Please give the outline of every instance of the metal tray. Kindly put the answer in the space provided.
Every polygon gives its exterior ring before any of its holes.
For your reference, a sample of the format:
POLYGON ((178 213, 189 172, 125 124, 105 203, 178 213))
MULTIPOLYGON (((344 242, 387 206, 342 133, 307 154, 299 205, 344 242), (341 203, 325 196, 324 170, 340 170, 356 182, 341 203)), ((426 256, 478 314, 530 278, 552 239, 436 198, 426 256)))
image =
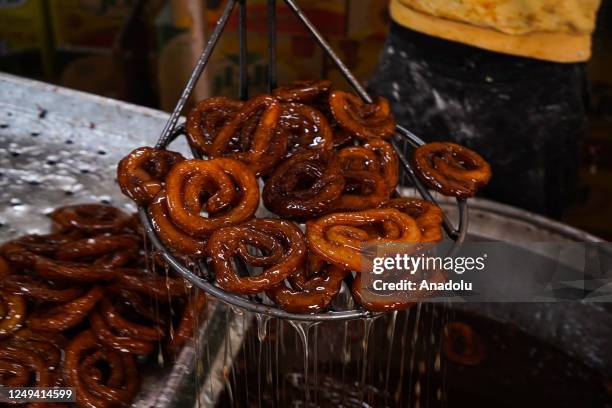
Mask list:
MULTIPOLYGON (((162 112, 0 73, 0 242, 25 234, 48 232, 50 225, 47 215, 54 207, 76 203, 91 202, 108 203, 132 212, 136 208, 121 194, 115 180, 116 164, 126 153, 139 146, 154 144, 168 116, 162 112)), ((201 406, 213 406, 223 386, 222 370, 225 360, 238 350, 250 322, 227 311, 227 307, 216 302, 209 302, 207 314, 198 333, 200 338, 198 354, 191 344, 185 347, 173 364, 153 364, 145 370, 141 392, 133 403, 134 407, 179 407, 194 406, 198 398, 201 406), (197 361, 204 361, 203 372, 198 372, 198 381, 193 381, 197 361)), ((186 154, 187 146, 178 144, 172 147, 186 154)))

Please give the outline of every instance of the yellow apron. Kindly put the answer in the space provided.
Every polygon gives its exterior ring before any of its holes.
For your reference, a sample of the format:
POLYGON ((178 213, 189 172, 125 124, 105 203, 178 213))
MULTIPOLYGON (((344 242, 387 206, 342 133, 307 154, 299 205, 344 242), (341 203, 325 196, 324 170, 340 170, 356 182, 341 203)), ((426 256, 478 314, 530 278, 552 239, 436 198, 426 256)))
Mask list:
POLYGON ((591 35, 595 26, 596 12, 602 0, 391 0, 390 10, 393 20, 406 27, 429 35, 497 52, 557 62, 578 62, 588 60, 591 52, 591 35))

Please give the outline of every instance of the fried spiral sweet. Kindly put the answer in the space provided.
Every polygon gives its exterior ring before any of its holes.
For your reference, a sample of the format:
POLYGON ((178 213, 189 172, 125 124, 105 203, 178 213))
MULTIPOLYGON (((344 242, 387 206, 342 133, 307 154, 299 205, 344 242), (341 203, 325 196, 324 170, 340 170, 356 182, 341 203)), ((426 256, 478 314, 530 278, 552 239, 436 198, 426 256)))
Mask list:
POLYGON ((146 322, 150 322, 159 325, 169 323, 166 315, 169 309, 157 307, 156 299, 126 288, 120 282, 116 282, 106 286, 104 291, 110 295, 106 297, 112 301, 114 306, 121 309, 121 313, 125 312, 126 317, 132 318, 142 316, 146 322))
POLYGON ((94 204, 82 204, 62 207, 52 212, 50 216, 55 225, 64 231, 76 231, 86 233, 94 233, 117 232, 121 231, 130 221, 130 216, 117 208, 106 205, 94 204))
POLYGON ((280 125, 279 132, 283 132, 287 134, 288 142, 287 152, 284 157, 289 157, 298 152, 306 150, 332 150, 334 146, 334 135, 332 129, 324 115, 316 109, 307 105, 295 103, 288 103, 283 105, 280 120, 280 125))
MULTIPOLYGON (((5 386, 25 387, 36 386, 44 387, 63 386, 63 382, 60 368, 63 360, 63 351, 67 343, 66 337, 58 333, 33 331, 25 328, 14 333, 12 337, 2 343, 2 350, 0 360, 0 385, 5 386)), ((54 404, 48 403, 30 403, 27 407, 52 408, 68 407, 66 404, 54 404)))
POLYGON ((163 187, 163 182, 166 176, 172 167, 185 159, 181 154, 174 152, 148 147, 141 147, 134 150, 119 162, 117 169, 117 179, 123 193, 134 201, 140 205, 146 205, 156 196, 163 187))
MULTIPOLYGON (((81 282, 91 282, 101 280, 111 280, 114 276, 113 268, 124 264, 136 255, 139 245, 131 235, 116 235, 116 240, 111 236, 98 236, 83 238, 79 235, 69 234, 54 234, 46 236, 31 235, 10 242, 2 246, 0 251, 7 259, 23 268, 29 268, 39 276, 52 281, 57 280, 67 280, 81 282), (69 259, 77 259, 77 263, 69 259)), ((11 281, 20 280, 30 286, 36 286, 36 280, 25 277, 12 277, 7 280, 10 286, 11 281)), ((44 290, 47 285, 43 285, 39 289, 44 290)), ((66 294, 55 293, 61 296, 66 294)), ((43 296, 42 291, 37 292, 43 296)))
POLYGON ((153 228, 160 239, 171 251, 180 255, 197 257, 205 253, 206 247, 206 240, 192 237, 174 225, 168 212, 165 192, 162 192, 149 206, 148 211, 151 218, 153 228))
MULTIPOLYGON (((348 271, 362 272, 368 265, 362 265, 363 246, 392 243, 415 244, 415 248, 440 240, 443 217, 438 207, 422 201, 391 199, 399 180, 399 160, 392 145, 384 141, 395 133, 396 124, 387 99, 381 98, 366 104, 356 95, 341 91, 330 91, 330 81, 298 81, 276 89, 269 95, 261 95, 242 103, 224 97, 206 99, 190 112, 187 122, 188 139, 193 150, 202 153, 208 160, 186 160, 173 164, 154 189, 155 197, 147 196, 148 209, 154 229, 160 239, 171 251, 188 262, 201 262, 206 257, 211 258, 217 285, 236 294, 250 295, 265 291, 287 310, 317 311, 326 308, 348 271), (261 176, 265 184, 261 194, 266 208, 285 219, 307 222, 307 244, 313 257, 328 265, 313 268, 304 266, 305 252, 302 234, 289 222, 254 218, 260 196, 256 176, 261 176)), ((116 254, 113 259, 97 260, 113 272, 110 280, 126 290, 141 294, 146 290, 158 301, 173 304, 175 297, 182 306, 181 281, 172 277, 164 289, 160 277, 140 274, 143 264, 133 265, 116 254)), ((433 158, 431 162, 450 174, 449 159, 433 158)), ((384 309, 410 306, 381 304, 368 307, 384 309)), ((62 250, 57 257, 63 261, 84 259, 80 257, 69 258, 62 250)), ((54 274, 42 273, 51 279, 54 274)))
POLYGON ((206 237, 218 228, 239 223, 252 217, 257 209, 259 202, 259 191, 255 175, 246 165, 236 160, 225 158, 218 158, 211 160, 189 160, 176 165, 169 174, 166 180, 166 201, 169 214, 174 223, 184 231, 195 237, 206 237), (201 216, 201 211, 205 203, 210 213, 208 217, 201 216), (206 201, 202 200, 202 196, 210 198, 206 201), (215 204, 213 208, 208 207, 211 202, 215 204))
POLYGON ((81 288, 68 284, 49 281, 38 276, 27 274, 12 270, 7 262, 4 258, 0 257, 0 288, 17 295, 21 295, 30 299, 54 302, 67 302, 77 297, 83 292, 81 288))
POLYGON ((10 262, 10 264, 21 269, 33 267, 38 257, 43 257, 52 256, 62 243, 70 243, 73 239, 66 239, 64 234, 53 234, 48 236, 42 235, 28 235, 6 243, 0 247, 0 252, 4 258, 10 262), (57 242, 55 239, 59 236, 57 242))
POLYGON ((64 349, 67 344, 67 338, 60 333, 45 331, 39 331, 28 328, 22 328, 13 334, 13 336, 5 343, 5 347, 9 348, 14 347, 18 347, 27 349, 43 358, 46 364, 46 368, 50 371, 54 371, 58 370, 62 362, 64 349))
POLYGON ((224 97, 210 97, 198 103, 195 108, 191 110, 187 118, 186 125, 187 137, 190 145, 203 154, 209 155, 211 152, 211 146, 213 141, 217 136, 222 127, 235 118, 235 117, 243 106, 243 102, 224 97))
POLYGON ((343 172, 345 183, 344 192, 334 206, 334 211, 352 211, 368 209, 375 207, 382 201, 388 198, 387 189, 387 185, 381 175, 370 171, 362 170, 355 170, 353 171, 347 171, 343 172))
POLYGON ((41 278, 37 276, 31 275, 12 274, 8 276, 0 283, 0 287, 3 287, 7 290, 15 294, 20 294, 30 299, 42 301, 55 302, 68 302, 78 297, 83 293, 83 289, 72 284, 58 283, 41 278))
POLYGON ((242 161, 257 175, 264 174, 270 170, 285 153, 287 145, 287 139, 283 132, 277 132, 282 109, 280 103, 277 99, 267 95, 261 95, 246 102, 234 118, 221 128, 212 142, 209 149, 209 157, 228 157, 242 161))
POLYGON ((339 291, 341 287, 342 281, 348 272, 335 266, 327 264, 318 259, 311 257, 310 262, 295 274, 289 277, 288 282, 292 287, 288 287, 284 281, 265 292, 278 306, 287 311, 293 313, 317 313, 327 308, 339 291))
POLYGON ((366 245, 394 243, 419 243, 421 236, 420 230, 413 218, 394 209, 373 209, 359 212, 329 214, 318 219, 306 223, 306 233, 310 250, 315 254, 330 263, 344 269, 360 272, 364 269, 362 249, 366 245))
POLYGON ((22 326, 26 316, 26 303, 23 297, 9 292, 0 288, 0 339, 8 336, 13 332, 17 330, 22 326))
POLYGON ((388 138, 394 134, 396 123, 391 111, 389 103, 385 98, 381 97, 377 98, 375 103, 367 104, 362 101, 359 97, 353 94, 341 91, 334 91, 330 93, 329 102, 330 109, 335 119, 341 127, 359 139, 371 139, 388 138))
POLYGON ((139 248, 140 242, 135 236, 126 234, 118 234, 116 235, 100 235, 73 241, 69 245, 65 245, 55 251, 55 257, 59 260, 76 260, 86 258, 98 258, 119 252, 126 254, 126 262, 130 256, 135 257, 139 248))
POLYGON ((300 268, 306 257, 306 244, 301 230, 293 223, 277 219, 254 219, 239 225, 220 229, 214 232, 210 238, 208 245, 208 252, 213 265, 217 284, 222 288, 235 293, 246 294, 255 294, 273 287, 294 273, 300 268), (247 265, 264 268, 262 272, 255 276, 241 277, 235 269, 232 260, 236 257, 247 265), (262 255, 251 254, 250 247, 261 251, 262 255))
MULTIPOLYGON (((388 294, 374 293, 372 292, 365 294, 363 285, 364 273, 356 275, 351 286, 351 290, 354 300, 365 309, 374 312, 385 312, 405 310, 410 308, 420 301, 424 300, 432 294, 432 291, 417 289, 409 291, 395 292, 388 294)), ((441 270, 435 270, 426 279, 428 283, 442 283, 446 281, 446 276, 441 270)))
POLYGON ((338 157, 346 182, 345 191, 334 207, 338 210, 361 210, 376 207, 382 201, 388 198, 395 189, 399 179, 398 158, 392 146, 384 140, 369 140, 364 146, 347 147, 339 151, 338 157))
POLYGON ((28 319, 28 327, 37 330, 62 331, 73 327, 77 325, 86 318, 89 313, 102 298, 104 294, 103 290, 100 286, 95 286, 82 296, 64 304, 56 305, 48 309, 32 313, 28 319))
POLYGON ((155 343, 165 336, 161 320, 150 321, 147 316, 138 312, 140 304, 135 307, 131 304, 139 297, 133 293, 129 298, 125 295, 121 296, 114 296, 112 301, 108 298, 103 299, 95 310, 89 316, 91 329, 100 343, 118 351, 132 353, 138 355, 147 355, 153 351, 155 343), (125 316, 138 316, 138 322, 131 319, 125 316))
POLYGON ((108 408, 128 405, 136 394, 139 386, 139 374, 133 357, 129 354, 120 352, 102 346, 91 331, 87 330, 80 333, 69 343, 66 349, 65 362, 63 370, 66 385, 75 388, 76 401, 79 406, 85 407, 108 408), (110 372, 104 373, 100 367, 106 367, 110 372))
POLYGON ((467 324, 463 322, 455 321, 449 323, 445 326, 442 344, 442 349, 446 357, 451 361, 457 364, 472 366, 480 364, 486 357, 486 351, 485 344, 475 331, 467 324))
POLYGON ((306 219, 315 217, 329 211, 342 194, 345 184, 340 168, 333 153, 324 151, 308 151, 295 155, 281 164, 272 174, 265 184, 262 194, 264 205, 271 211, 283 217, 295 219, 306 219))
POLYGON ((0 247, 0 252, 10 261, 13 266, 18 265, 22 266, 33 263, 32 255, 54 256, 58 250, 70 244, 76 240, 83 238, 83 234, 77 231, 71 231, 42 235, 35 234, 23 236, 8 242, 0 247))
POLYGON ((419 147, 415 150, 412 160, 415 171, 420 180, 427 186, 445 195, 461 198, 468 198, 474 196, 477 190, 487 184, 491 177, 491 169, 488 163, 477 153, 463 146, 446 142, 433 142, 419 147))
POLYGON ((39 276, 52 280, 57 279, 68 280, 82 282, 108 281, 113 279, 115 275, 113 268, 110 268, 105 265, 98 265, 80 262, 61 261, 42 256, 35 256, 33 268, 39 276))
POLYGON ((441 209, 435 204, 425 200, 413 198, 393 198, 383 202, 378 206, 381 208, 394 208, 414 218, 421 231, 421 242, 430 242, 432 243, 441 241, 443 237, 441 227, 443 220, 443 214, 441 209))
POLYGON ((327 93, 331 89, 332 83, 328 80, 297 80, 286 86, 279 87, 273 90, 272 95, 285 102, 298 102, 305 103, 314 101, 318 97, 327 93))
MULTIPOLYGON (((132 354, 144 359, 160 346, 168 345, 169 350, 177 354, 191 335, 206 299, 202 295, 197 303, 189 297, 182 278, 168 274, 158 276, 154 270, 147 271, 146 245, 138 234, 141 227, 137 219, 120 211, 109 211, 107 206, 85 205, 57 209, 54 214, 59 232, 47 235, 28 235, 3 244, 0 249, 0 384, 6 386, 75 386, 78 406, 113 407, 128 405, 138 390, 138 379, 132 354), (178 328, 172 342, 166 339, 176 323, 178 328), (81 340, 83 333, 90 339, 81 340), (102 214, 94 214, 100 208, 102 214), (95 215, 89 219, 88 212, 95 215)), ((61 407, 66 405, 44 403, 30 406, 61 407)))
POLYGON ((160 276, 145 270, 133 269, 121 269, 117 271, 117 282, 127 289, 131 291, 152 297, 162 302, 166 302, 171 298, 183 296, 185 293, 185 282, 182 277, 160 276))
MULTIPOLYGON (((49 387, 53 385, 54 380, 46 361, 39 355, 26 348, 18 346, 14 345, 6 345, 0 349, 0 385, 10 387, 49 387)), ((32 404, 29 406, 40 407, 44 407, 45 404, 32 404)))
POLYGON ((364 167, 378 172, 383 176, 388 187, 389 195, 396 187, 399 180, 399 160, 393 146, 389 143, 382 140, 373 139, 364 144, 364 148, 368 149, 374 153, 378 161, 375 161, 364 163, 364 167))

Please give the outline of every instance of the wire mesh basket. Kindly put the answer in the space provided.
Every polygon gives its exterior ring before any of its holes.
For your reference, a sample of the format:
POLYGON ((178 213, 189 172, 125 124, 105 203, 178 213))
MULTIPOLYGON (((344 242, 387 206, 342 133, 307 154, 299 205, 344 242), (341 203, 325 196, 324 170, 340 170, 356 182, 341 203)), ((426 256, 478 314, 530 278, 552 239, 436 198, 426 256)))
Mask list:
MULTIPOLYGON (((215 285, 213 276, 202 261, 197 266, 198 272, 173 255, 157 237, 145 207, 139 207, 139 213, 146 233, 154 247, 173 270, 209 295, 235 307, 267 316, 290 320, 315 322, 333 320, 337 321, 371 317, 374 313, 348 302, 348 307, 331 307, 325 312, 314 314, 302 314, 290 313, 277 307, 263 296, 255 296, 247 297, 228 292, 215 285)), ((222 13, 180 96, 178 101, 165 126, 155 148, 165 149, 178 137, 185 134, 185 125, 178 123, 184 107, 209 60, 234 10, 238 5, 239 55, 239 97, 243 100, 248 98, 246 16, 246 0, 228 0, 222 13)), ((300 8, 296 4, 294 0, 283 0, 334 63, 359 97, 366 103, 373 103, 371 97, 300 8)), ((438 204, 431 193, 419 181, 405 154, 399 143, 407 144, 413 148, 423 145, 424 141, 404 127, 397 125, 395 135, 391 142, 399 158, 403 175, 409 180, 424 199, 438 204)), ((268 90, 272 91, 277 86, 276 53, 276 14, 277 0, 267 0, 268 33, 268 90)), ((449 255, 457 251, 466 236, 468 223, 467 200, 457 199, 459 219, 456 228, 445 214, 442 225, 447 237, 453 241, 449 255)), ((193 156, 201 159, 200 153, 192 149, 193 156)), ((344 283, 341 291, 348 291, 344 283)))

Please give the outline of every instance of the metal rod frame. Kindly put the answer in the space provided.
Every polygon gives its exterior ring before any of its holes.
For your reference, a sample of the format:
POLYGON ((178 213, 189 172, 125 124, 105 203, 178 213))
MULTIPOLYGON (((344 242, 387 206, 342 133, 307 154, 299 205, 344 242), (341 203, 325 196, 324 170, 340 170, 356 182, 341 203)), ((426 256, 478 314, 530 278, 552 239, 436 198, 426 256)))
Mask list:
MULTIPOLYGON (((166 262, 180 275, 208 294, 226 303, 249 311, 283 319, 314 322, 323 321, 340 321, 371 317, 377 314, 358 307, 352 310, 340 311, 329 311, 317 314, 300 314, 290 313, 271 305, 257 302, 250 298, 227 292, 211 283, 211 275, 202 261, 199 266, 204 269, 204 277, 200 277, 170 253, 157 236, 145 207, 139 207, 139 214, 147 236, 166 262)), ((239 56, 239 97, 243 100, 248 99, 248 53, 246 29, 246 0, 228 0, 223 12, 211 34, 206 46, 196 63, 189 79, 156 144, 157 148, 164 149, 181 134, 185 134, 184 124, 178 124, 181 113, 196 84, 208 62, 229 19, 237 3, 239 4, 238 29, 240 41, 239 56)), ((331 46, 297 5, 294 0, 283 0, 314 37, 358 95, 367 103, 372 103, 373 99, 335 52, 331 46)), ((414 148, 426 144, 423 140, 401 125, 397 125, 395 137, 391 142, 400 160, 402 170, 409 178, 423 199, 439 204, 427 189, 422 185, 398 144, 398 139, 408 143, 414 148)), ((267 0, 268 26, 268 91, 277 87, 276 45, 276 12, 277 0, 267 0)), ((444 214, 443 227, 448 237, 454 241, 448 255, 455 254, 466 237, 468 225, 468 208, 466 199, 457 199, 459 218, 457 229, 444 214)), ((192 148, 193 157, 201 158, 200 154, 192 148)))

